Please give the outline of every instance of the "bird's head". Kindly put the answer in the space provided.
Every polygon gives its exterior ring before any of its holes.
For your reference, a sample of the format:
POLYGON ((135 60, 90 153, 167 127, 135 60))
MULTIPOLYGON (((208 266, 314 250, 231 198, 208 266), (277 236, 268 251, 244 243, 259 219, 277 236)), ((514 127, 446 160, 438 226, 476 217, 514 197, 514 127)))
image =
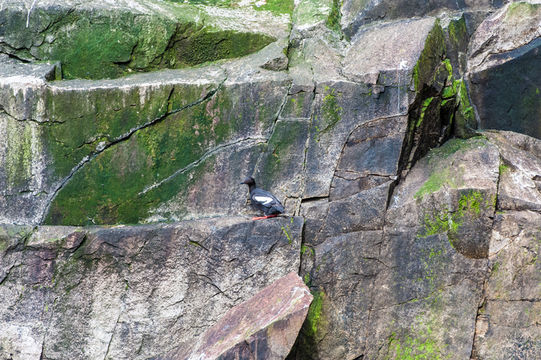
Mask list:
POLYGON ((249 186, 254 185, 255 187, 255 181, 253 177, 248 177, 240 184, 247 184, 249 186))

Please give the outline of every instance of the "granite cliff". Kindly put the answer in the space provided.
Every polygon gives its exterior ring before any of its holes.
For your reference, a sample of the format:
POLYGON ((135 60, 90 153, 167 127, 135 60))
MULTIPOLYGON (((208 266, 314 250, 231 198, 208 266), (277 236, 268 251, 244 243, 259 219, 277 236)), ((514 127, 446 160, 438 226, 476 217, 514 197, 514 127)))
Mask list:
POLYGON ((304 309, 270 322, 272 330, 253 329, 226 355, 257 359, 283 358, 285 341, 276 352, 266 339, 275 330, 297 338, 287 359, 535 359, 541 351, 541 270, 538 258, 541 235, 541 1, 271 0, 199 0, 177 1, 143 0, 4 0, 0 5, 0 326, 0 359, 150 359, 195 357, 224 321, 258 305, 252 296, 276 289, 299 289, 290 272, 300 275, 314 297, 298 336, 304 309), (248 174, 283 201, 288 216, 252 223, 245 188, 238 184, 248 174))

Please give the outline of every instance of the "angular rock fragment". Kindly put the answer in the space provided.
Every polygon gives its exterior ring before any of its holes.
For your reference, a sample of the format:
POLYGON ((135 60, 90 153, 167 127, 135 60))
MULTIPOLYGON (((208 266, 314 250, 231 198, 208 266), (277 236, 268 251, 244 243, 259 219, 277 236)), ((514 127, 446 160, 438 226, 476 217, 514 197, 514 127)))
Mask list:
POLYGON ((203 334, 195 346, 188 350, 180 349, 165 356, 164 359, 178 359, 201 360, 224 359, 269 360, 280 360, 285 358, 289 353, 308 311, 309 306, 313 298, 308 289, 297 274, 292 272, 265 288, 248 300, 232 308, 212 327, 203 334))

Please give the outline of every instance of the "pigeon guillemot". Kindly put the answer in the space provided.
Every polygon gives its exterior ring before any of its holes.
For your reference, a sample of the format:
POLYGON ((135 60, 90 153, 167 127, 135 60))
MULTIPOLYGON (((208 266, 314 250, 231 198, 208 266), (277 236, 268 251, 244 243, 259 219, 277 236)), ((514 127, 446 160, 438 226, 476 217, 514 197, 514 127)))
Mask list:
POLYGON ((257 209, 263 211, 266 216, 262 217, 255 217, 251 220, 256 220, 265 219, 278 216, 280 214, 284 213, 284 207, 276 197, 269 192, 258 188, 257 189, 255 181, 252 177, 248 177, 240 184, 247 184, 249 187, 251 205, 257 209))

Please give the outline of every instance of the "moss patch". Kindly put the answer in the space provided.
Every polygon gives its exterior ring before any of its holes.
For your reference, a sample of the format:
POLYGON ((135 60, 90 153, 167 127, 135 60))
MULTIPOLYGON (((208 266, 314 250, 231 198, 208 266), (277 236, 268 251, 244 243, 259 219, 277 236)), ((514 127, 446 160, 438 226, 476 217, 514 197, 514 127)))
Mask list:
POLYGON ((5 129, 6 131, 7 152, 4 161, 4 165, 7 181, 8 188, 14 190, 22 190, 28 182, 32 179, 32 143, 37 141, 32 133, 39 130, 31 128, 33 125, 29 123, 19 123, 14 120, 7 120, 5 129))
POLYGON ((455 131, 455 135, 462 138, 466 138, 474 136, 473 129, 477 128, 477 122, 474 111, 469 99, 468 93, 465 82, 462 80, 457 80, 453 86, 456 87, 457 94, 456 95, 458 107, 456 113, 455 131))
POLYGON ((525 2, 515 2, 510 4, 507 10, 506 16, 506 20, 510 20, 519 17, 519 18, 528 17, 534 16, 539 9, 541 8, 541 4, 532 4, 525 2))
POLYGON ((472 190, 462 195, 458 202, 456 211, 452 212, 448 209, 444 209, 430 213, 425 214, 423 228, 418 236, 422 238, 442 233, 448 233, 450 238, 457 234, 459 228, 464 221, 470 221, 481 216, 481 212, 487 209, 494 207, 493 200, 486 198, 481 192, 472 190))
POLYGON ((341 30, 340 22, 341 18, 340 5, 341 7, 341 1, 337 0, 332 0, 332 6, 328 17, 326 21, 326 26, 332 30, 340 32, 341 30))
POLYGON ((50 37, 55 41, 42 43, 33 53, 38 60, 61 61, 64 79, 82 78, 87 79, 117 78, 134 72, 149 71, 166 68, 181 68, 218 60, 239 57, 252 53, 275 41, 273 37, 260 33, 227 30, 203 24, 212 22, 205 13, 195 7, 187 5, 168 5, 167 9, 175 14, 175 18, 154 14, 144 15, 123 11, 112 11, 108 13, 96 11, 77 11, 66 14, 46 29, 45 36, 50 37))
POLYGON ((171 87, 162 87, 155 89, 133 88, 129 90, 100 88, 89 91, 59 91, 49 90, 45 97, 49 118, 53 121, 62 123, 49 123, 42 126, 44 141, 49 152, 54 160, 54 167, 55 175, 62 177, 67 176, 73 167, 79 163, 84 157, 96 152, 98 147, 110 144, 129 133, 133 129, 161 118, 169 111, 175 111, 198 100, 208 88, 188 85, 183 87, 177 86, 174 92, 171 87))
POLYGON ((434 99, 434 97, 429 97, 423 101, 423 103, 421 107, 421 114, 418 120, 417 119, 416 127, 419 127, 422 123, 424 119, 427 109, 434 99))
POLYGON ((148 214, 148 209, 158 201, 170 198, 175 194, 174 190, 170 193, 164 191, 152 200, 141 197, 140 193, 148 186, 160 181, 199 158, 213 142, 222 142, 228 132, 218 127, 204 103, 176 114, 157 124, 139 131, 127 140, 106 150, 75 174, 70 181, 57 196, 51 208, 46 222, 50 224, 60 224, 83 225, 95 223, 99 224, 136 223, 148 214))
POLYGON ((255 10, 265 10, 270 11, 275 14, 292 14, 295 6, 294 4, 294 0, 266 0, 266 3, 263 5, 258 7, 254 5, 255 10))
POLYGON ((414 197, 420 201, 425 195, 433 193, 439 190, 442 186, 447 185, 456 188, 458 179, 457 176, 460 175, 448 168, 443 168, 438 166, 441 161, 460 151, 466 151, 475 147, 482 146, 486 146, 487 142, 485 138, 481 137, 478 137, 467 140, 459 139, 452 139, 448 141, 443 145, 441 147, 432 149, 427 156, 428 161, 430 165, 434 164, 434 168, 430 174, 429 178, 426 180, 416 193, 414 197))
POLYGON ((456 49, 463 49, 467 46, 468 36, 465 18, 461 17, 460 19, 456 20, 451 20, 448 27, 449 38, 451 42, 452 47, 456 49))
POLYGON ((304 331, 305 335, 313 339, 317 339, 322 337, 322 332, 325 326, 325 322, 323 318, 323 308, 326 295, 321 289, 317 291, 312 293, 313 296, 313 300, 310 306, 305 322, 304 326, 304 331))
POLYGON ((316 131, 316 141, 318 141, 320 135, 325 133, 332 129, 341 119, 342 107, 340 107, 338 101, 337 96, 334 89, 327 86, 325 88, 325 96, 323 97, 322 104, 320 110, 319 116, 319 120, 314 127, 316 131))
POLYGON ((425 41, 425 45, 420 57, 413 70, 413 78, 416 91, 421 91, 424 85, 429 84, 433 76, 434 71, 443 59, 446 52, 443 31, 438 20, 433 28, 429 33, 425 41))
POLYGON ((389 354, 385 359, 408 360, 437 360, 450 359, 451 355, 447 354, 445 347, 440 345, 439 341, 435 339, 431 325, 417 325, 412 327, 410 331, 401 336, 399 336, 393 332, 388 340, 389 346, 389 354))

